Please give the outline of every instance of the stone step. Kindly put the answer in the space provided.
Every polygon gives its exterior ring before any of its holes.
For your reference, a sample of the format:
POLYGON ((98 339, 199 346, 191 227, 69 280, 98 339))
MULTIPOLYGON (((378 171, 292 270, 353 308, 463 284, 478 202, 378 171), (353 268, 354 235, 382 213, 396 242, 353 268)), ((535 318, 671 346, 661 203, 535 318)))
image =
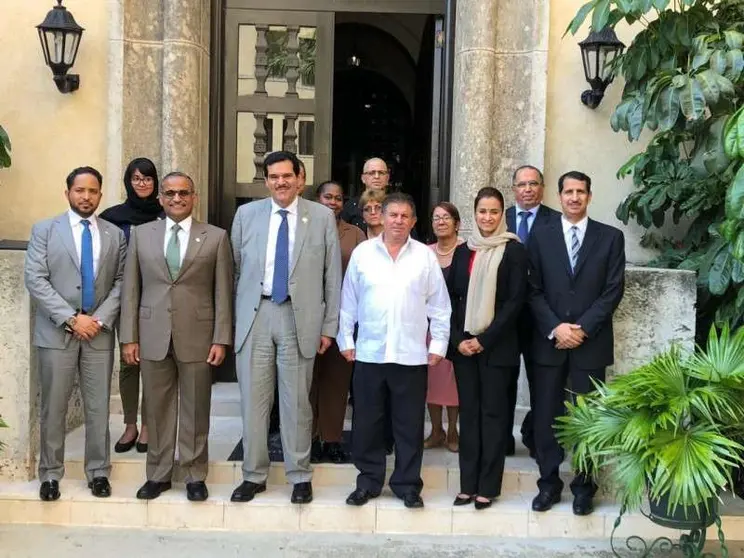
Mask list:
MULTIPOLYGON (((351 507, 344 503, 350 487, 316 486, 313 503, 295 506, 289 502, 290 486, 273 486, 250 503, 238 504, 229 502, 232 485, 210 484, 210 499, 202 503, 188 502, 181 484, 150 502, 137 500, 134 496, 139 485, 113 482, 113 496, 106 499, 93 498, 84 482, 66 479, 61 483, 62 497, 58 502, 41 502, 38 498, 38 482, 0 484, 0 523, 169 529, 247 531, 256 532, 309 532, 456 535, 475 535, 495 537, 601 539, 610 537, 619 507, 601 502, 591 516, 581 517, 573 516, 569 494, 548 513, 535 513, 530 508, 532 493, 505 494, 488 510, 477 511, 471 506, 453 507, 451 492, 424 488, 425 508, 410 511, 386 489, 380 497, 361 507, 351 507)), ((620 541, 633 534, 649 538, 665 535, 677 540, 679 532, 656 526, 639 513, 625 516, 615 536, 620 541)), ((723 525, 728 540, 744 540, 743 517, 723 516, 723 525)))

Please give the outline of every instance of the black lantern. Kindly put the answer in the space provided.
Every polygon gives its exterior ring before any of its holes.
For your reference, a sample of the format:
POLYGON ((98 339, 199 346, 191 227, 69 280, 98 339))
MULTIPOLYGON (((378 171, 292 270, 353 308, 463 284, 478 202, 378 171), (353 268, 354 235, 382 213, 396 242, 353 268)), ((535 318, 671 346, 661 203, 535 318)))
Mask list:
POLYGON ((48 12, 44 21, 37 26, 46 64, 51 68, 54 75, 54 80, 60 92, 65 93, 73 92, 79 88, 79 75, 68 75, 67 72, 74 64, 77 54, 81 37, 84 29, 77 24, 73 16, 62 4, 62 0, 57 0, 58 5, 48 12))
POLYGON ((617 37, 612 27, 606 27, 598 32, 592 31, 587 38, 579 43, 581 50, 585 77, 592 89, 584 91, 581 96, 581 103, 593 109, 599 105, 604 95, 605 90, 614 78, 611 65, 612 61, 621 54, 625 46, 617 37))

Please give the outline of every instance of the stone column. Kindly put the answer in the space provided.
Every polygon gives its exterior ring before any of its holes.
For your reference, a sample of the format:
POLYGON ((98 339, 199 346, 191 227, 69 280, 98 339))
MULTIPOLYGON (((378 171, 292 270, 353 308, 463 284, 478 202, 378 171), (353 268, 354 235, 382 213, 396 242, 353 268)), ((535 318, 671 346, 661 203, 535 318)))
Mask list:
POLYGON ((207 212, 208 173, 209 99, 209 82, 210 2, 206 0, 167 0, 165 4, 163 22, 164 35, 163 39, 162 122, 161 159, 164 172, 175 170, 188 173, 194 179, 197 189, 201 194, 198 212, 200 218, 205 219, 207 212))
POLYGON ((544 157, 547 79, 547 51, 549 28, 549 0, 457 0, 454 83, 454 96, 451 198, 462 212, 465 231, 472 227, 472 199, 481 187, 489 185, 498 187, 507 199, 507 207, 512 202, 511 175, 515 167, 526 163, 542 168, 544 157))

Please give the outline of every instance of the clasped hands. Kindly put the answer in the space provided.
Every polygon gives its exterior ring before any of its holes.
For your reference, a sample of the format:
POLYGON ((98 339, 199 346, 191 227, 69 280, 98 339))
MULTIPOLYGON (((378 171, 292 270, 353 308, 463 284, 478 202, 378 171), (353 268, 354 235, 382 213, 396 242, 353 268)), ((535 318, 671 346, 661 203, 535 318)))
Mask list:
POLYGON ((89 316, 85 314, 77 314, 75 317, 75 324, 72 328, 72 332, 75 338, 79 340, 90 341, 99 334, 102 328, 99 318, 93 316, 89 316))
POLYGON ((472 338, 461 342, 458 346, 458 351, 465 356, 473 356, 484 351, 483 347, 480 343, 477 338, 472 338))
POLYGON ((587 335, 579 324, 561 323, 553 330, 555 344, 555 348, 560 349, 572 349, 581 345, 586 340, 587 335))

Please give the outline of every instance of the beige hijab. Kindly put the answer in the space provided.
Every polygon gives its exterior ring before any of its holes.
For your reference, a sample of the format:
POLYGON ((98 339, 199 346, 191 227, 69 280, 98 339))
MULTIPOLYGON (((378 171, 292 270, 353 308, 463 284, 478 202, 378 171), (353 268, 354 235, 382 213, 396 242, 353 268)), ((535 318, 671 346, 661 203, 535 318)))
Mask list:
POLYGON ((520 239, 517 235, 507 232, 506 216, 502 213, 502 219, 496 231, 490 237, 483 237, 476 225, 467 241, 468 247, 476 253, 469 281, 465 317, 464 330, 473 335, 481 334, 494 320, 498 272, 507 242, 520 239))

